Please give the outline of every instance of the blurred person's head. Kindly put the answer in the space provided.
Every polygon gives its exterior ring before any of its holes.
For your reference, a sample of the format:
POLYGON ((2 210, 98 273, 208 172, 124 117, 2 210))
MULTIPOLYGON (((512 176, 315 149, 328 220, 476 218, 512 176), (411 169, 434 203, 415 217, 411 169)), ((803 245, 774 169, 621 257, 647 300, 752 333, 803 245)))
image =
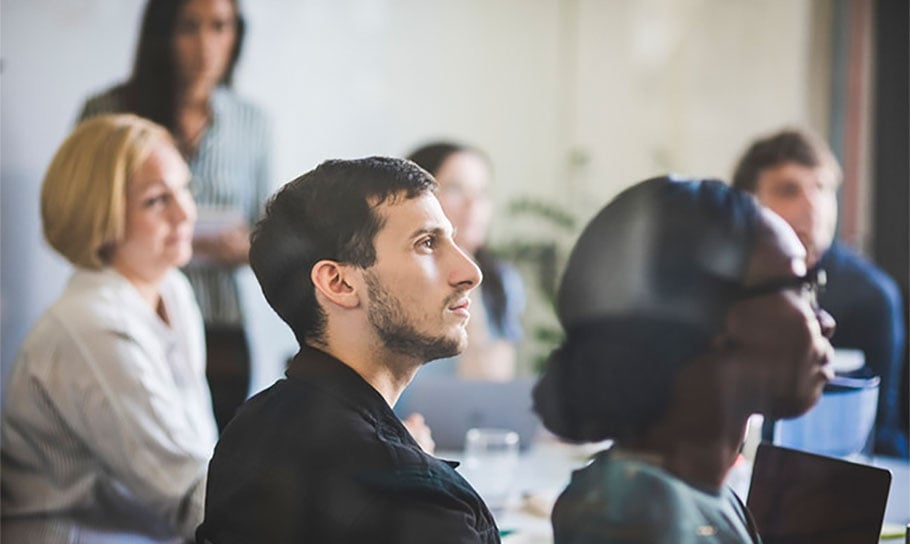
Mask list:
POLYGON ((192 232, 196 209, 188 189, 190 174, 169 133, 161 126, 131 114, 97 116, 78 125, 58 149, 45 175, 41 195, 41 209, 44 234, 50 245, 75 266, 95 270, 111 265, 129 278, 138 277, 153 281, 171 268, 186 265, 192 254, 192 232))
POLYGON ((788 129, 753 142, 740 159, 735 169, 733 180, 733 187, 755 194, 759 201, 786 220, 795 231, 807 250, 807 259, 810 266, 814 265, 831 245, 836 230, 837 212, 837 192, 841 179, 841 170, 830 148, 818 136, 806 131, 788 129))
POLYGON ((387 349, 428 360, 454 355, 465 348, 468 294, 480 281, 479 271, 452 240, 452 228, 434 195, 436 183, 426 171, 403 159, 372 157, 358 160, 331 160, 287 184, 269 201, 264 217, 257 224, 251 239, 250 263, 269 303, 291 327, 299 342, 323 346, 332 341, 328 320, 337 307, 337 315, 364 311, 371 330, 387 349))
POLYGON ((437 142, 422 146, 410 154, 408 158, 433 175, 439 185, 438 197, 446 215, 451 221, 456 230, 456 242, 472 255, 485 246, 492 212, 492 205, 488 192, 491 175, 491 167, 488 157, 475 148, 450 142, 437 142))
POLYGON ((236 0, 148 0, 143 16, 133 72, 126 90, 126 98, 131 110, 173 130, 176 121, 175 117, 177 95, 189 87, 200 84, 213 87, 219 84, 228 86, 232 84, 234 71, 242 49, 245 31, 245 23, 236 0))
POLYGON ((829 373, 826 366, 833 320, 815 305, 812 274, 807 274, 804 248, 783 220, 758 205, 751 197, 716 180, 680 180, 656 178, 638 184, 620 194, 588 224, 574 248, 561 283, 557 313, 566 335, 563 345, 552 353, 545 372, 534 392, 535 408, 548 428, 556 434, 574 441, 625 440, 638 438, 667 416, 669 407, 683 388, 702 387, 703 397, 720 402, 722 410, 736 411, 743 419, 753 412, 776 417, 794 417, 816 403, 829 373))
POLYGON ((238 37, 240 22, 236 1, 232 0, 184 0, 178 11, 174 32, 172 48, 178 81, 183 85, 193 85, 199 82, 212 87, 220 83, 230 82, 239 52, 240 43, 238 37))

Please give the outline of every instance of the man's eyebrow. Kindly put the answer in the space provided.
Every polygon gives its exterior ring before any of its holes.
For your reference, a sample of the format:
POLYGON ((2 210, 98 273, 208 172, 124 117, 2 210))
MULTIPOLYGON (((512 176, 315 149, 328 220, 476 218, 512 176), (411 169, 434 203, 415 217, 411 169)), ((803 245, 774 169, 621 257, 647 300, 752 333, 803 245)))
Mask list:
MULTIPOLYGON (((421 227, 417 229, 411 234, 411 238, 417 238, 424 235, 429 234, 440 236, 445 236, 449 231, 440 226, 434 227, 421 227)), ((454 238, 454 229, 451 233, 454 238)))

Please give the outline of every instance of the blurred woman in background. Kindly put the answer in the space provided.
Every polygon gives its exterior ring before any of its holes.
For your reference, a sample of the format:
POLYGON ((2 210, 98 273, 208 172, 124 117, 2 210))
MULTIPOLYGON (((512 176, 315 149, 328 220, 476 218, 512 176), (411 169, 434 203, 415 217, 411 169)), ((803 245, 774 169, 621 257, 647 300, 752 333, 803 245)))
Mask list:
POLYGON ((202 319, 187 280, 177 269, 191 259, 195 206, 189 190, 190 172, 166 129, 133 115, 104 115, 80 124, 64 142, 50 164, 42 188, 41 209, 44 234, 49 244, 76 267, 63 293, 40 318, 21 347, 7 386, 3 414, 0 479, 3 538, 9 542, 173 542, 189 539, 202 518, 206 467, 217 437, 204 370, 202 319))
POLYGON ((236 266, 248 263, 249 227, 259 216, 263 203, 271 191, 269 126, 264 112, 231 90, 235 68, 242 49, 245 25, 236 0, 149 0, 145 9, 133 72, 129 80, 87 101, 81 114, 82 119, 101 113, 128 112, 153 120, 170 130, 193 175, 192 188, 200 212, 200 226, 194 240, 195 258, 185 270, 198 299, 205 322, 208 372, 219 429, 223 427, 248 395, 250 363, 248 344, 244 333, 241 308, 233 272, 236 266))
MULTIPOLYGON (((479 149, 448 142, 438 142, 423 146, 411 153, 408 158, 432 174, 439 183, 438 197, 443 209, 456 231, 456 243, 475 259, 483 274, 483 285, 472 294, 475 304, 479 302, 484 311, 473 312, 468 325, 468 347, 455 361, 455 369, 447 370, 463 378, 505 381, 514 378, 516 371, 516 349, 522 335, 521 316, 524 306, 524 292, 520 276, 514 268, 496 259, 486 247, 492 209, 488 189, 492 174, 490 160, 479 149)), ((445 370, 441 361, 425 367, 422 373, 445 370)))

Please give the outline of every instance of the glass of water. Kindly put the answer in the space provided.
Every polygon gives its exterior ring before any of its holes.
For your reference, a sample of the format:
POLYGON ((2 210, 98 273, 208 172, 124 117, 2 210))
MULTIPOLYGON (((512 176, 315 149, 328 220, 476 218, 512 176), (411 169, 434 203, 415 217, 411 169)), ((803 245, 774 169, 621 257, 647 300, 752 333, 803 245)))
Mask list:
POLYGON ((466 433, 464 462, 462 473, 474 487, 494 513, 503 511, 507 506, 511 495, 519 457, 519 435, 514 431, 506 429, 486 428, 472 428, 466 433))

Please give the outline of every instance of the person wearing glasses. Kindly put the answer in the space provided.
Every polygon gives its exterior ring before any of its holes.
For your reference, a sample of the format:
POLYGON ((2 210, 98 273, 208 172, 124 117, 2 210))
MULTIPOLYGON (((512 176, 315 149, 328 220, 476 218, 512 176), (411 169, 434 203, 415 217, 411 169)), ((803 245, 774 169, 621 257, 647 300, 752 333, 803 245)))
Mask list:
POLYGON ((835 239, 837 216, 837 192, 842 176, 841 170, 832 152, 822 140, 810 132, 788 129, 754 141, 738 161, 732 182, 734 187, 754 194, 761 204, 773 210, 790 224, 806 248, 808 265, 826 270, 828 284, 818 301, 839 323, 832 341, 833 347, 862 350, 867 366, 859 371, 860 375, 878 375, 880 384, 874 448, 875 453, 905 457, 909 456, 907 429, 901 426, 900 387, 905 343, 905 328, 900 291, 893 279, 877 267, 835 239))
POLYGON ((572 251, 558 294, 557 313, 566 334, 563 344, 552 353, 534 392, 534 406, 548 430, 574 443, 613 440, 613 446, 599 453, 588 466, 577 471, 555 505, 552 518, 556 544, 615 543, 761 542, 744 504, 724 482, 739 452, 749 416, 757 412, 773 418, 799 417, 816 403, 832 373, 829 362, 834 321, 816 302, 820 273, 807 267, 805 249, 789 225, 750 196, 716 180, 685 180, 664 177, 643 181, 620 194, 588 224, 572 251))

